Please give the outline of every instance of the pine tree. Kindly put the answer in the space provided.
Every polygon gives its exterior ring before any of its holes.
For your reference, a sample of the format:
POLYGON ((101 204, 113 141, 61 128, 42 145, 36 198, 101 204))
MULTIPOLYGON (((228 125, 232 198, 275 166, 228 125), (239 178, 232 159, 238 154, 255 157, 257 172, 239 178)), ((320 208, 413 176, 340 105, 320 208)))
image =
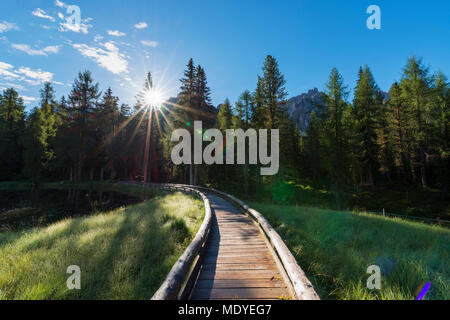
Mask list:
POLYGON ((40 110, 43 117, 43 122, 42 124, 44 132, 44 136, 46 140, 44 144, 45 148, 44 152, 45 156, 44 163, 44 169, 52 171, 55 169, 54 161, 56 145, 56 134, 61 121, 57 112, 57 105, 54 94, 54 89, 50 82, 46 82, 40 92, 41 97, 41 101, 40 110))
POLYGON ((344 192, 345 182, 348 175, 347 169, 346 146, 346 135, 344 121, 344 116, 347 106, 345 101, 347 94, 347 88, 344 84, 343 79, 336 68, 333 68, 330 74, 328 83, 326 84, 326 88, 322 98, 324 105, 320 106, 320 111, 323 118, 324 128, 324 144, 326 155, 326 160, 329 175, 332 181, 332 188, 335 191, 337 207, 341 208, 343 204, 342 196, 344 192))
POLYGON ((218 129, 223 131, 223 134, 225 134, 225 130, 228 129, 232 128, 233 120, 233 115, 231 105, 229 99, 227 98, 224 103, 219 106, 219 110, 217 118, 217 127, 218 129))
POLYGON ((378 113, 380 106, 376 104, 375 100, 378 88, 370 70, 366 65, 365 68, 360 67, 356 88, 355 89, 352 112, 356 127, 356 134, 358 135, 359 157, 360 166, 364 172, 364 182, 370 185, 374 185, 374 171, 377 166, 377 161, 376 157, 378 152, 377 147, 377 122, 379 114, 378 113))
POLYGON ((47 160, 46 150, 48 149, 48 138, 46 126, 45 110, 43 109, 35 108, 27 119, 25 133, 22 139, 22 143, 24 147, 24 166, 23 171, 24 175, 30 179, 32 183, 33 188, 38 190, 42 174, 45 168, 45 163, 47 160))
POLYGON ((416 147, 415 147, 420 169, 420 179, 423 187, 428 187, 427 164, 427 147, 429 140, 429 123, 430 107, 429 103, 430 87, 430 81, 427 68, 422 64, 422 60, 414 57, 408 59, 407 63, 403 71, 403 76, 401 80, 402 93, 406 103, 412 114, 412 122, 413 136, 416 147))
MULTIPOLYGON (((251 93, 246 89, 240 96, 236 104, 236 115, 235 119, 234 128, 241 129, 245 131, 250 128, 250 123, 252 114, 253 104, 251 93)), ((246 160, 244 165, 242 165, 242 169, 244 180, 244 191, 245 197, 248 197, 249 191, 249 176, 248 151, 245 156, 246 160)), ((246 151, 250 150, 249 149, 249 145, 247 140, 246 143, 246 151)))
POLYGON ((266 124, 266 128, 270 129, 273 128, 277 128, 283 118, 284 109, 282 105, 285 101, 287 94, 285 87, 286 82, 279 69, 278 63, 275 58, 268 54, 264 63, 263 70, 263 74, 260 80, 259 86, 261 86, 263 107, 267 113, 266 124))
POLYGON ((91 134, 95 128, 91 126, 93 113, 97 105, 100 95, 98 82, 95 85, 90 71, 86 71, 82 73, 79 73, 74 82, 72 90, 69 96, 71 117, 72 123, 70 130, 71 130, 72 149, 69 151, 72 155, 73 167, 73 175, 74 181, 79 183, 82 179, 84 166, 88 156, 98 142, 94 140, 96 136, 91 134))
POLYGON ((317 181, 320 177, 321 151, 321 128, 320 121, 317 117, 314 109, 311 113, 310 120, 306 133, 305 142, 305 149, 308 172, 309 176, 317 181))
POLYGON ((195 75, 195 89, 196 95, 199 100, 199 104, 203 107, 211 104, 211 91, 207 83, 207 80, 205 71, 199 64, 198 66, 195 75))
POLYGON ((4 91, 2 96, 0 94, 0 153, 3 157, 0 157, 0 179, 3 180, 11 179, 16 177, 20 174, 23 162, 22 159, 22 152, 23 150, 20 141, 25 125, 25 106, 17 91, 11 88, 4 91))
POLYGON ((450 85, 447 81, 447 79, 442 72, 438 72, 434 77, 433 82, 432 106, 434 118, 435 119, 434 132, 436 151, 440 159, 439 168, 439 182, 448 189, 450 189, 450 85))
POLYGON ((404 183, 408 183, 412 176, 411 167, 412 169, 411 158, 411 136, 410 121, 411 121, 408 108, 403 98, 400 86, 396 81, 392 86, 389 92, 389 96, 387 114, 387 127, 389 131, 389 137, 392 147, 395 166, 399 169, 402 180, 404 183))

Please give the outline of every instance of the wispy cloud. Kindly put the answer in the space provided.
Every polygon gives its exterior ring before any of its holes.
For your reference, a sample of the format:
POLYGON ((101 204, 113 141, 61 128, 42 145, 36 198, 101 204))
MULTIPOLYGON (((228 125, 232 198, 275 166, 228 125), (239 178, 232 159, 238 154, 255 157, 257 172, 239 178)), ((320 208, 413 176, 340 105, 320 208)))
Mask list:
POLYGON ((25 87, 19 84, 12 83, 8 82, 4 83, 0 83, 0 86, 2 86, 2 88, 8 87, 9 88, 13 88, 17 90, 25 90, 25 87))
POLYGON ((108 34, 112 36, 119 37, 127 36, 126 35, 126 33, 121 32, 117 30, 108 30, 108 34))
POLYGON ((19 77, 18 75, 14 73, 12 69, 14 68, 13 66, 7 63, 3 62, 0 61, 0 76, 6 79, 20 78, 19 77))
MULTIPOLYGON (((11 64, 0 61, 0 79, 8 81, 15 81, 24 82, 31 85, 39 85, 45 82, 52 81, 54 75, 50 72, 44 71, 40 69, 33 69, 26 67, 22 67, 15 69, 11 64)), ((14 84, 18 88, 24 87, 19 84, 7 83, 8 87, 14 87, 14 84)))
MULTIPOLYGON (((74 23, 71 16, 66 17, 62 12, 58 12, 57 15, 59 19, 64 21, 59 23, 59 31, 62 32, 70 32, 68 31, 79 33, 88 34, 88 30, 93 26, 88 23, 94 19, 91 18, 81 19, 80 23, 74 23)), ((66 9, 70 12, 74 7, 79 11, 81 9, 77 6, 67 6, 63 1, 56 0, 55 3, 58 7, 66 9)), ((78 12, 79 15, 81 15, 81 12, 78 12)))
POLYGON ((53 77, 52 73, 45 71, 40 70, 42 69, 31 69, 27 67, 20 67, 16 72, 25 76, 22 80, 30 84, 34 85, 38 85, 43 83, 52 81, 53 77))
POLYGON ((55 20, 55 18, 49 15, 43 10, 39 8, 37 8, 32 12, 32 16, 33 15, 40 18, 47 19, 54 22, 55 20))
POLYGON ((31 103, 39 100, 39 99, 35 97, 31 97, 22 95, 20 97, 23 99, 25 103, 31 103))
POLYGON ((154 48, 158 46, 159 43, 157 41, 141 40, 141 44, 145 46, 152 47, 154 48))
POLYGON ((62 8, 66 6, 64 2, 57 0, 55 0, 55 5, 62 8))
POLYGON ((19 30, 19 28, 16 24, 5 21, 4 21, 0 23, 0 33, 7 32, 13 30, 19 30))
POLYGON ((29 45, 25 44, 11 44, 12 47, 16 49, 24 52, 28 54, 29 55, 36 56, 38 55, 42 56, 46 56, 49 54, 55 54, 59 53, 61 46, 48 46, 42 49, 32 49, 29 45))
POLYGON ((89 24, 85 24, 86 20, 83 20, 83 22, 79 24, 75 24, 70 22, 68 18, 65 18, 65 21, 60 23, 59 27, 59 31, 62 32, 66 32, 70 31, 78 33, 80 32, 84 34, 88 34, 88 29, 93 26, 89 24))
POLYGON ((125 55, 119 51, 119 48, 112 41, 101 44, 103 48, 97 47, 92 47, 85 44, 72 44, 72 46, 80 52, 84 56, 94 61, 99 65, 114 74, 128 73, 128 62, 125 55))
POLYGON ((144 29, 148 27, 148 24, 145 22, 141 22, 136 24, 133 26, 137 29, 144 29))

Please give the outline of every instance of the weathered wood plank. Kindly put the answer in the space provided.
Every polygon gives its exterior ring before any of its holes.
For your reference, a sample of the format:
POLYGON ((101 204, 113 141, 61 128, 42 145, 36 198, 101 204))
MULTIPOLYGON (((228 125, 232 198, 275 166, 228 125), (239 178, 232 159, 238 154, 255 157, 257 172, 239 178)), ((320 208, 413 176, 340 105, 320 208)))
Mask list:
POLYGON ((216 280, 199 280, 197 283, 197 287, 200 289, 210 289, 233 288, 286 288, 284 281, 278 279, 274 280, 262 279, 244 279, 220 280, 214 279, 216 280))
POLYGON ((210 235, 203 258, 199 276, 192 292, 191 299, 276 299, 289 297, 289 291, 277 265, 261 233, 253 221, 225 200, 216 196, 208 194, 215 216, 211 229, 210 235))
POLYGON ((278 266, 274 263, 268 263, 264 264, 256 263, 244 263, 235 262, 231 263, 204 263, 202 266, 202 270, 212 271, 225 270, 266 270, 278 270, 278 266))
POLYGON ((229 289, 225 288, 219 289, 197 289, 195 293, 193 294, 192 299, 196 300, 199 299, 220 299, 231 300, 244 298, 249 299, 261 299, 268 298, 277 299, 290 298, 287 294, 287 290, 284 288, 233 288, 229 289))
POLYGON ((242 270, 232 271, 227 270, 225 271, 220 270, 214 271, 209 271, 205 270, 200 273, 199 280, 214 279, 225 279, 223 280, 230 279, 276 279, 281 278, 281 274, 272 270, 256 270, 240 271, 242 270))

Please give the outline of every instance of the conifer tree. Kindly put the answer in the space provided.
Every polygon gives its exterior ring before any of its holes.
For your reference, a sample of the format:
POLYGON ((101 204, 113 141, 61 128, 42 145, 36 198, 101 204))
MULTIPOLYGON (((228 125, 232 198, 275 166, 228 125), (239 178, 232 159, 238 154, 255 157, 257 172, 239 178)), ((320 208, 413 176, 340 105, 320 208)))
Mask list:
POLYGON ((358 158, 360 165, 364 172, 361 176, 364 177, 364 182, 370 185, 374 185, 374 172, 377 166, 377 132, 379 112, 380 107, 375 100, 378 89, 369 67, 365 66, 365 68, 360 67, 356 88, 355 89, 352 112, 359 146, 358 158))
POLYGON ((333 68, 330 74, 325 91, 322 97, 323 105, 319 107, 323 118, 324 128, 324 143, 328 173, 331 178, 332 184, 332 188, 336 195, 337 208, 341 208, 343 204, 342 196, 344 191, 345 183, 347 176, 347 160, 345 146, 346 148, 346 135, 344 121, 344 116, 347 106, 345 101, 347 94, 347 90, 342 77, 336 68, 333 68))
POLYGON ((0 157, 0 179, 4 180, 11 179, 18 176, 20 174, 23 163, 22 156, 23 149, 20 141, 25 125, 25 108, 23 100, 19 95, 17 91, 11 88, 4 91, 2 96, 0 94, 0 153, 3 157, 0 157))
POLYGON ((409 58, 403 71, 403 75, 400 84, 402 88, 403 97, 412 115, 411 125, 413 130, 413 137, 415 144, 415 149, 420 169, 420 180, 423 187, 428 187, 427 164, 427 147, 429 140, 429 124, 430 106, 429 102, 430 92, 430 81, 428 68, 423 65, 422 60, 415 57, 409 58))

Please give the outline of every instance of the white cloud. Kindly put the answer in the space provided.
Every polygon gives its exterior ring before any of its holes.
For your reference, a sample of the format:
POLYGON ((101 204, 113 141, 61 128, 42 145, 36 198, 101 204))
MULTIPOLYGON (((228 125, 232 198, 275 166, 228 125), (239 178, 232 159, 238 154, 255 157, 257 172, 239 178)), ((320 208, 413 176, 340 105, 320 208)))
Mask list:
POLYGON ((156 41, 141 40, 141 44, 145 46, 152 47, 154 48, 158 46, 159 43, 156 41))
POLYGON ((100 45, 106 49, 104 49, 97 47, 91 47, 85 44, 73 44, 72 46, 80 52, 84 56, 94 61, 102 67, 114 74, 128 73, 128 62, 124 54, 120 53, 119 49, 115 46, 114 42, 108 42, 100 45))
POLYGON ((97 42, 98 42, 104 39, 104 37, 99 34, 98 34, 94 37, 94 41, 97 42))
MULTIPOLYGON (((1 86, 6 86, 6 87, 11 88, 13 88, 17 90, 25 90, 25 89, 22 85, 8 82, 6 83, 0 83, 1 86)), ((4 87, 2 87, 4 88, 6 88, 4 87)))
MULTIPOLYGON (((88 34, 89 27, 90 28, 92 28, 92 25, 88 23, 94 19, 90 18, 82 19, 80 23, 79 24, 75 23, 74 24, 70 17, 65 17, 63 13, 59 12, 58 11, 57 15, 59 19, 64 21, 59 23, 59 31, 62 32, 66 32, 70 31, 78 33, 81 32, 84 34, 88 34)), ((61 7, 67 7, 67 5, 61 2, 61 7)), ((58 4, 58 0, 57 1, 57 5, 59 6, 58 4)))
POLYGON ((117 30, 108 30, 108 34, 112 36, 118 37, 122 37, 127 35, 126 34, 117 30))
POLYGON ((33 15, 37 17, 47 19, 51 21, 55 21, 55 20, 52 16, 48 15, 45 11, 39 8, 38 8, 32 12, 33 15))
MULTIPOLYGON (((0 62, 0 78, 4 80, 22 81, 28 84, 33 85, 40 85, 45 82, 49 82, 52 81, 54 75, 52 73, 38 69, 33 69, 26 67, 21 67, 15 71, 13 66, 9 64, 4 62, 0 62)), ((7 85, 11 87, 14 87, 12 83, 3 83, 3 85, 7 85)), ((16 88, 24 88, 20 84, 15 84, 16 88)))
POLYGON ((13 72, 13 66, 7 63, 3 62, 0 61, 0 76, 1 76, 7 79, 18 78, 19 76, 13 72))
POLYGON ((57 0, 55 0, 55 5, 62 8, 66 6, 64 2, 57 0))
POLYGON ((39 100, 39 99, 35 97, 31 97, 22 95, 20 96, 24 101, 25 103, 29 103, 34 102, 39 100))
POLYGON ((88 29, 93 26, 83 23, 78 24, 74 24, 68 21, 68 19, 66 19, 66 21, 60 23, 59 31, 62 32, 66 32, 70 31, 78 33, 81 32, 84 34, 88 34, 88 29))
POLYGON ((148 27, 148 24, 145 22, 141 22, 136 24, 133 26, 137 29, 144 29, 148 27))
POLYGON ((34 69, 34 70, 27 67, 20 67, 15 73, 22 74, 26 77, 22 79, 22 80, 30 84, 37 85, 46 82, 51 82, 53 78, 53 74, 49 72, 43 71, 39 69, 34 69))
POLYGON ((37 49, 32 49, 29 45, 25 44, 11 44, 12 47, 16 49, 24 52, 30 55, 34 56, 38 55, 43 56, 47 56, 47 54, 55 54, 59 53, 61 46, 48 46, 43 49, 35 50, 37 49))
POLYGON ((5 21, 4 21, 0 23, 0 33, 7 32, 11 30, 19 30, 19 28, 16 24, 5 21))

